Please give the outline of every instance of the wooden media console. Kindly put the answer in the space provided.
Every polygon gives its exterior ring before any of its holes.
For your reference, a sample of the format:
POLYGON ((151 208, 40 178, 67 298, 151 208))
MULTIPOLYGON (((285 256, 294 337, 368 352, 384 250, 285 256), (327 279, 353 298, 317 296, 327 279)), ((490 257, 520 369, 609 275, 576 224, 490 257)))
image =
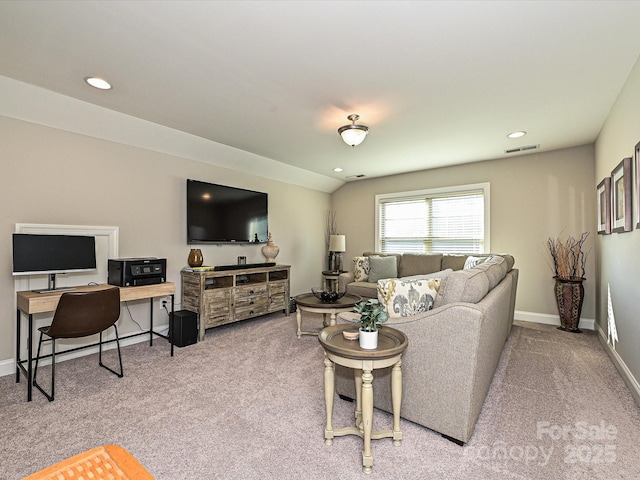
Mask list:
POLYGON ((206 329, 255 317, 282 310, 289 314, 290 270, 288 265, 246 268, 239 264, 237 269, 231 270, 195 272, 185 270, 181 271, 182 289, 182 308, 196 313, 199 317, 199 341, 204 340, 206 329))

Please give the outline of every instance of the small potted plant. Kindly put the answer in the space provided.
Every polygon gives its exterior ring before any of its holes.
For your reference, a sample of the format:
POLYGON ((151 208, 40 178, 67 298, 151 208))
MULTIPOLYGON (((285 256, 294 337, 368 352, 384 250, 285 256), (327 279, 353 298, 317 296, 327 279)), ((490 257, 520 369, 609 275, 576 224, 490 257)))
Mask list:
POLYGON ((373 349, 377 348, 378 338, 378 327, 387 321, 389 317, 384 306, 379 303, 377 299, 371 299, 362 301, 354 306, 354 312, 361 316, 351 320, 360 324, 359 335, 359 343, 361 348, 366 349, 373 349))

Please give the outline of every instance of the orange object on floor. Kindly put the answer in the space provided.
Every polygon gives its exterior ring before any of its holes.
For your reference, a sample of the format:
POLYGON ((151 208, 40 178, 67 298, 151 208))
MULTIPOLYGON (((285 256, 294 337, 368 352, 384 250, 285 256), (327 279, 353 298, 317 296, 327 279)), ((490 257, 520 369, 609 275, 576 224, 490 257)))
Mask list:
POLYGON ((84 452, 62 461, 24 478, 23 480, 65 480, 69 479, 78 480, 154 480, 153 476, 125 449, 116 445, 104 445, 84 452))

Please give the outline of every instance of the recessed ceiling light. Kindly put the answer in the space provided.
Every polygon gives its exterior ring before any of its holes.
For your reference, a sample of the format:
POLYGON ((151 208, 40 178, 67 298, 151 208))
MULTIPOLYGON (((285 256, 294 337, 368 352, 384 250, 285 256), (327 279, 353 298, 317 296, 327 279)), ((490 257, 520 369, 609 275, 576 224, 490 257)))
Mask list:
POLYGON ((101 78, 97 77, 86 77, 85 82, 91 86, 102 90, 108 90, 112 88, 111 84, 109 83, 105 80, 101 78))
POLYGON ((507 137, 513 139, 522 137, 527 134, 526 133, 525 131, 515 131, 517 132, 513 132, 507 135, 507 137))
POLYGON ((338 167, 337 167, 332 170, 335 172, 342 172, 343 170, 342 168, 338 167))

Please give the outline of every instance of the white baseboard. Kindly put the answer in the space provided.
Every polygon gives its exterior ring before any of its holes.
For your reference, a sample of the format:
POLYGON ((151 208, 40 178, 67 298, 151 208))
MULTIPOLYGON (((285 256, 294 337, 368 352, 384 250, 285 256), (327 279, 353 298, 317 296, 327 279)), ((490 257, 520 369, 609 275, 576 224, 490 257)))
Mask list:
POLYGON ((596 330, 600 341, 625 383, 629 389, 637 404, 640 405, 640 384, 617 352, 607 341, 607 333, 603 331, 601 327, 598 325, 596 330))
MULTIPOLYGON (((98 353, 98 346, 97 346, 75 351, 58 357, 56 363, 80 357, 98 353)), ((6 360, 0 362, 0 376, 15 375, 16 369, 15 358, 6 360)), ((134 336, 122 339, 120 340, 121 347, 149 341, 149 334, 141 334, 143 335, 134 336)), ((165 334, 168 329, 168 324, 167 324, 154 327, 154 331, 165 334)), ((114 341, 113 342, 103 345, 103 350, 109 350, 117 347, 114 341)), ((50 357, 42 361, 43 366, 44 365, 50 364, 50 357)), ((154 336, 154 341, 160 341, 165 340, 160 337, 154 336)))
POLYGON ((0 361, 0 376, 5 376, 15 374, 16 368, 15 363, 15 359, 6 359, 8 360, 0 361))
MULTIPOLYGON (((542 314, 533 312, 519 311, 516 310, 514 314, 514 320, 560 326, 560 319, 558 315, 542 314)), ((591 330, 595 329, 595 319, 589 319, 581 318, 578 326, 582 329, 591 330)))

